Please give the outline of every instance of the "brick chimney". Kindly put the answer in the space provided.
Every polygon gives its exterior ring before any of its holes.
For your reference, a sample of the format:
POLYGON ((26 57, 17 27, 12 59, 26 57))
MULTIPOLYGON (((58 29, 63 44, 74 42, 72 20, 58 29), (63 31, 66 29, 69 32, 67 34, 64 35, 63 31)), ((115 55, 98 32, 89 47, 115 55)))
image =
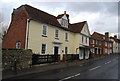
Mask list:
POLYGON ((117 35, 114 35, 114 38, 117 39, 117 35))
POLYGON ((64 14, 66 14, 66 11, 64 11, 64 14))
POLYGON ((109 36, 109 32, 105 32, 105 37, 108 38, 109 36))

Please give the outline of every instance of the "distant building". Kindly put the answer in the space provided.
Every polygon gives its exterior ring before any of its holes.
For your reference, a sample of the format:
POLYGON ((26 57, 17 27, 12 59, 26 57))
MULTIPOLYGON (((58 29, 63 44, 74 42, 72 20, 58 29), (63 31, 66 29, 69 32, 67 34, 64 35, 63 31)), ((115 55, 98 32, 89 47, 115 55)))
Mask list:
POLYGON ((110 40, 113 41, 113 53, 120 53, 120 38, 119 40, 115 34, 114 37, 110 37, 110 40))
POLYGON ((87 21, 80 22, 71 24, 69 19, 69 15, 66 12, 66 11, 62 14, 61 14, 56 17, 43 11, 37 9, 28 5, 23 5, 13 11, 12 16, 11 23, 7 32, 3 40, 3 48, 19 48, 28 49, 32 49, 33 52, 39 54, 53 54, 57 55, 62 53, 67 54, 78 54, 80 55, 80 59, 88 59, 89 57, 89 51, 90 49, 89 44, 89 40, 90 34, 88 26, 87 21))
POLYGON ((98 56, 104 54, 112 54, 113 52, 113 43, 114 42, 110 41, 109 34, 109 32, 105 32, 105 35, 101 34, 97 32, 95 32, 91 35, 90 42, 90 46, 94 48, 91 49, 91 51, 93 55, 94 56, 98 56))

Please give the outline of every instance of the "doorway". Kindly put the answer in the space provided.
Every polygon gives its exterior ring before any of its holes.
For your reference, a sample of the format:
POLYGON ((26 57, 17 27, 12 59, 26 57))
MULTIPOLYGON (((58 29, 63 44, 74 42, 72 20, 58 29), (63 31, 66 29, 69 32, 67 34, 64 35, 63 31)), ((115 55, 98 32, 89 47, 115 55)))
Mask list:
POLYGON ((54 45, 54 49, 55 61, 58 61, 58 59, 59 47, 55 46, 54 45))

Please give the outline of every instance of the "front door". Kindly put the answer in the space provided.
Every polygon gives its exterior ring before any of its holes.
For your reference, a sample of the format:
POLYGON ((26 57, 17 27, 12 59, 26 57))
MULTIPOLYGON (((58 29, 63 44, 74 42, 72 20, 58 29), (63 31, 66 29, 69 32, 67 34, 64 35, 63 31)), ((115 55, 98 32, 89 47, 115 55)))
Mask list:
POLYGON ((54 49, 55 61, 58 61, 58 57, 59 47, 55 46, 54 49))
POLYGON ((55 46, 54 49, 54 55, 58 55, 58 51, 59 47, 55 46))

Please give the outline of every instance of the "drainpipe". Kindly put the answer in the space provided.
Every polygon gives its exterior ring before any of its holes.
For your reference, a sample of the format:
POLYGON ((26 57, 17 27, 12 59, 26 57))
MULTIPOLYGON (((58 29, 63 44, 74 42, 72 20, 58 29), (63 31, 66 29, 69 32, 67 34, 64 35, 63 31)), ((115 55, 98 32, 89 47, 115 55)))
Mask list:
POLYGON ((28 42, 29 30, 29 25, 30 19, 27 19, 27 23, 26 30, 26 36, 25 45, 25 49, 28 49, 28 42))

